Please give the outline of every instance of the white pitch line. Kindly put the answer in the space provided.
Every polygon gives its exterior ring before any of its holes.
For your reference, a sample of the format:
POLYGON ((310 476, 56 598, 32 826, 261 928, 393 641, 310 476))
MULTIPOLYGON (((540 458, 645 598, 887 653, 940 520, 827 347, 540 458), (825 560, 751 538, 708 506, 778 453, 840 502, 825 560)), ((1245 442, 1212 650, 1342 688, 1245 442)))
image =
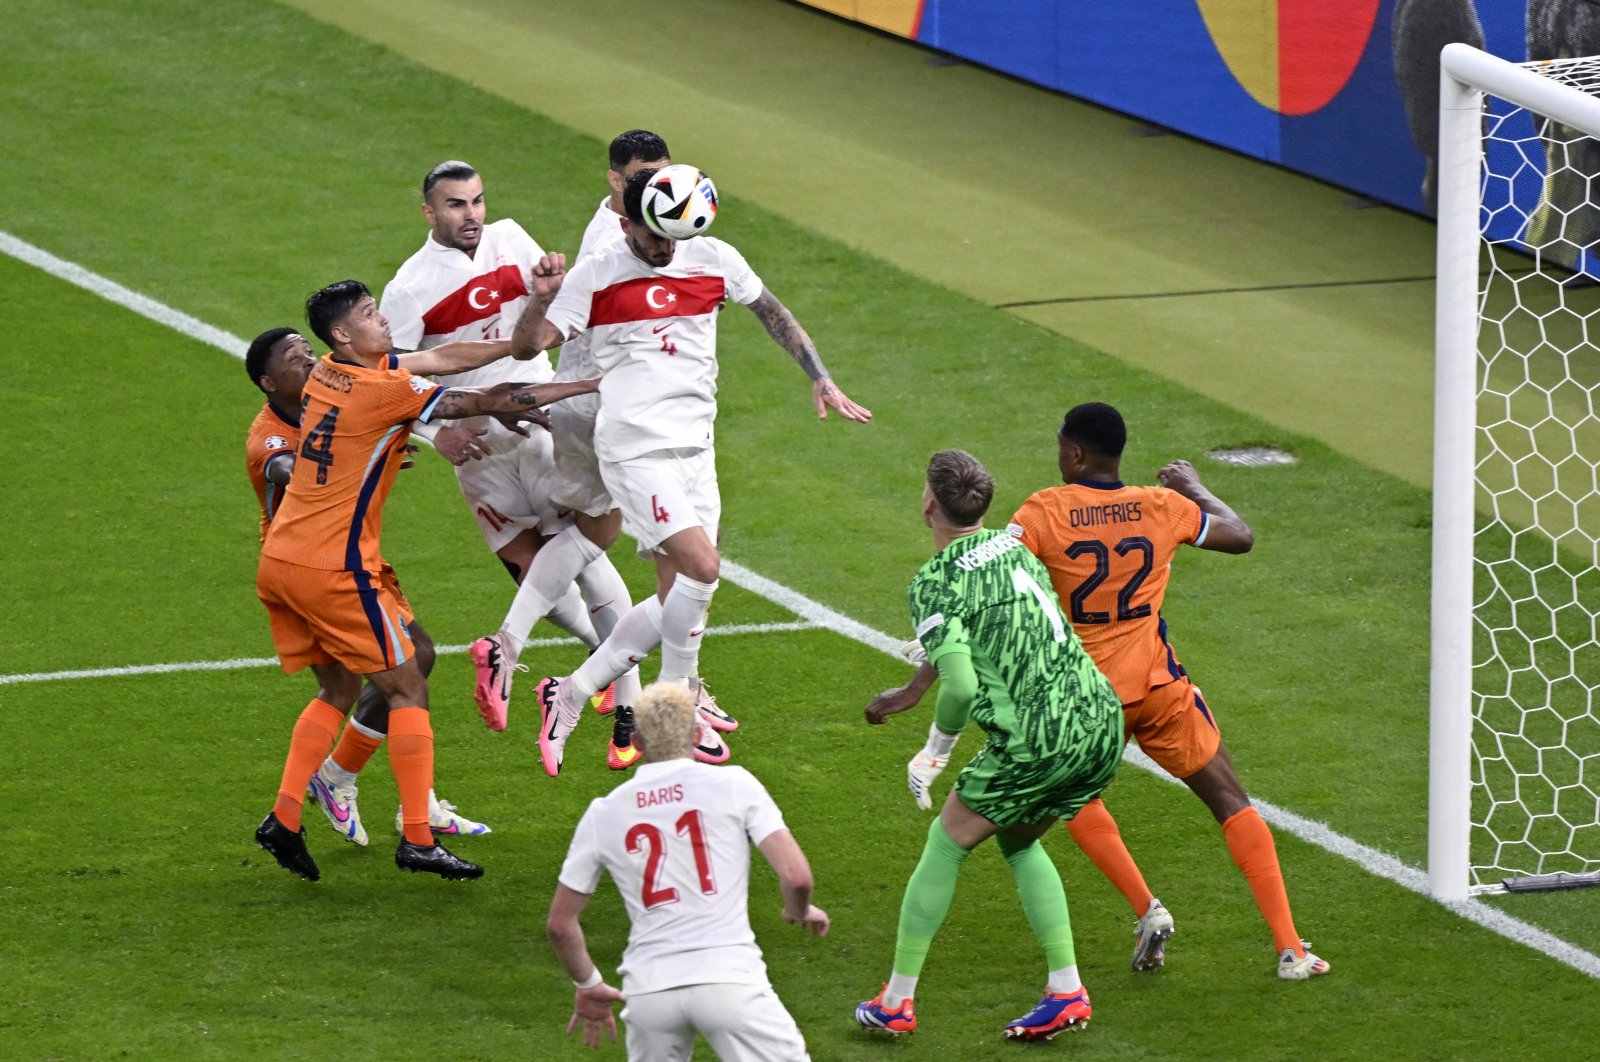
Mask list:
MULTIPOLYGON (((1 251, 233 356, 242 357, 245 341, 0 231, 1 251)), ((901 640, 884 634, 724 557, 720 572, 731 583, 786 608, 816 625, 900 659, 901 640)), ((1321 824, 1257 799, 1254 804, 1270 824, 1348 860, 1370 873, 1428 897, 1424 872, 1342 835, 1321 824)), ((1441 905, 1461 917, 1600 980, 1600 957, 1475 899, 1441 905)), ((89 672, 59 672, 62 677, 91 677, 179 670, 215 670, 224 665, 262 666, 255 662, 224 661, 189 665, 160 665, 89 672)), ((1167 774, 1136 750, 1130 750, 1126 760, 1165 779, 1167 774)), ((0 683, 43 680, 27 676, 0 676, 0 683)))
MULTIPOLYGON (((0 675, 0 685, 157 674, 238 670, 278 666, 277 657, 265 657, 171 663, 0 675)), ((735 624, 715 626, 707 629, 706 636, 778 633, 819 629, 816 624, 804 620, 756 624, 735 624)), ((523 650, 581 644, 577 638, 567 637, 534 639, 525 643, 523 650)), ((437 655, 465 654, 470 644, 436 646, 437 655)))

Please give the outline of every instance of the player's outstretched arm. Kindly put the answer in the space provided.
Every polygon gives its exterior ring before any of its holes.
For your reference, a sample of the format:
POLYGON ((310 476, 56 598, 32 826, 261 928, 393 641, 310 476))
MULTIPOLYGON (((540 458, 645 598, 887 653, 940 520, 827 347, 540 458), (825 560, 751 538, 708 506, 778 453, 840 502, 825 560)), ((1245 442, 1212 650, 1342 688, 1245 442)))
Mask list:
POLYGON ((778 829, 763 839, 758 848, 777 874, 784 901, 782 916, 788 922, 808 928, 813 936, 825 936, 831 926, 826 912, 810 904, 814 883, 808 860, 788 829, 778 829))
POLYGON ((1250 527, 1227 505, 1205 487, 1190 462, 1178 458, 1161 469, 1157 476, 1160 483, 1195 502, 1208 516, 1210 526, 1200 547, 1209 550, 1238 554, 1249 552, 1253 545, 1253 533, 1250 527))
POLYGON ((546 319, 546 313, 565 277, 565 256, 561 254, 545 254, 533 267, 531 296, 518 321, 511 338, 511 350, 513 357, 522 360, 531 359, 543 351, 560 345, 565 340, 560 331, 546 319))
POLYGON ((916 706, 938 676, 935 668, 926 662, 925 656, 911 681, 901 687, 883 691, 871 700, 864 711, 868 724, 879 725, 885 722, 888 716, 906 711, 916 706))
POLYGON ((853 401, 835 384, 821 360, 810 337, 791 312, 764 286, 761 294, 749 306, 776 343, 787 351, 813 382, 813 404, 820 419, 825 419, 829 408, 838 411, 845 419, 864 423, 871 420, 871 412, 853 401))
POLYGON ((507 355, 512 347, 508 339, 475 341, 459 341, 424 350, 401 353, 397 355, 399 366, 417 375, 447 375, 469 371, 486 365, 507 355))
POLYGON ((623 998, 618 990, 606 984, 589 954, 579 918, 591 897, 558 883, 547 920, 547 934, 559 960, 575 984, 574 1011, 565 1030, 569 1036, 582 1024, 585 1046, 597 1048, 604 1042, 603 1034, 608 1032, 613 1043, 617 1038, 613 1004, 623 998))
POLYGON ((433 417, 451 419, 473 416, 509 413, 527 414, 524 419, 537 419, 538 407, 584 394, 594 393, 598 390, 599 376, 584 380, 541 383, 503 383, 484 388, 449 388, 434 406, 433 417))

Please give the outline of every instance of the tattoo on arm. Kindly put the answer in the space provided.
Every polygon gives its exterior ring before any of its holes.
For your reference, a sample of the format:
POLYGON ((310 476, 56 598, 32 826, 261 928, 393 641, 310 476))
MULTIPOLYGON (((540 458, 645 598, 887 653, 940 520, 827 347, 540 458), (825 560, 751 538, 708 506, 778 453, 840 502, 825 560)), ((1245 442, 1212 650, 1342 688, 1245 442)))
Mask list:
POLYGON ((786 350, 812 381, 829 375, 809 336, 790 311, 766 289, 749 306, 773 340, 786 350))

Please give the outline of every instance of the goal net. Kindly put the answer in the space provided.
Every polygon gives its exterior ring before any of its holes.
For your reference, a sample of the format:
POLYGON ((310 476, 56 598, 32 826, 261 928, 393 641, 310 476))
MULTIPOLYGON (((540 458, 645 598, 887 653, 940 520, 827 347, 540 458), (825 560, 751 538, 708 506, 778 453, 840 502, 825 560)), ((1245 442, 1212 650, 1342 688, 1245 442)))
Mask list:
POLYGON ((1451 900, 1482 892, 1600 884, 1600 200, 1600 57, 1515 65, 1464 45, 1450 45, 1443 54, 1438 268, 1429 876, 1434 895, 1451 900))

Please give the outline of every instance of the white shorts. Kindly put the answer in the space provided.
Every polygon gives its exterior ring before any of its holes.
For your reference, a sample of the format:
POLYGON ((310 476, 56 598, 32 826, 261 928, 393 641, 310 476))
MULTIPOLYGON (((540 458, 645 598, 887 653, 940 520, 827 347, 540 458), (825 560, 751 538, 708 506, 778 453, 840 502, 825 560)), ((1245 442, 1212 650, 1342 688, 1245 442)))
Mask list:
POLYGON ((545 536, 556 533, 570 522, 570 515, 552 499, 553 451, 550 433, 534 426, 528 439, 495 430, 486 440, 494 452, 480 460, 469 461, 455 469, 460 489, 489 548, 496 553, 525 529, 536 529, 545 536))
POLYGON ((637 540, 641 554, 658 549, 662 541, 690 527, 702 527, 715 542, 721 510, 713 447, 691 451, 675 450, 659 451, 622 462, 599 461, 605 485, 623 512, 624 529, 637 540))
POLYGON ((704 1037, 717 1057, 725 1062, 809 1062, 810 1057, 798 1027, 769 984, 700 984, 629 996, 620 1015, 625 1024, 629 1062, 679 1062, 690 1059, 696 1032, 704 1037))
POLYGON ((594 433, 599 404, 599 395, 585 395, 555 403, 548 408, 553 427, 554 455, 554 473, 551 480, 551 498, 563 507, 595 517, 603 516, 618 507, 605 487, 594 447, 594 433))

